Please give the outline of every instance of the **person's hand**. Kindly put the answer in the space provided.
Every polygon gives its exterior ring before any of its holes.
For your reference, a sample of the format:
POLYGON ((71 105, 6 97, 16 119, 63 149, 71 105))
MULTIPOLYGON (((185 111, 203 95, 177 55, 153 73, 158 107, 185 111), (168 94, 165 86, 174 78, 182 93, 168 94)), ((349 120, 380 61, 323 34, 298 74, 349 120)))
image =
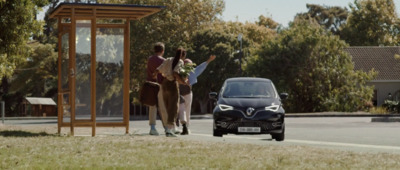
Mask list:
POLYGON ((217 57, 215 55, 211 55, 207 61, 207 63, 209 63, 215 59, 217 57))
POLYGON ((158 71, 157 71, 153 73, 152 77, 153 79, 157 79, 158 71))
POLYGON ((190 85, 188 77, 185 77, 184 82, 187 84, 185 85, 190 85))

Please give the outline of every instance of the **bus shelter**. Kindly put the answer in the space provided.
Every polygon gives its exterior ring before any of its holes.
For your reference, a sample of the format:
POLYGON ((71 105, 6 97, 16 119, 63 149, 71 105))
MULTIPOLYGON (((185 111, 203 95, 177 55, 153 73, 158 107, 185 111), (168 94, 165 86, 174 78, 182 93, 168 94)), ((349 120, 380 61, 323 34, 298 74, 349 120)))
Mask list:
POLYGON ((50 17, 58 20, 58 91, 58 133, 60 133, 62 127, 70 127, 71 135, 74 135, 74 127, 92 127, 92 136, 96 135, 96 127, 126 127, 126 133, 129 133, 129 93, 130 71, 130 21, 140 19, 158 12, 164 7, 160 6, 127 5, 117 4, 93 4, 71 3, 60 3, 55 10, 51 12, 50 17))

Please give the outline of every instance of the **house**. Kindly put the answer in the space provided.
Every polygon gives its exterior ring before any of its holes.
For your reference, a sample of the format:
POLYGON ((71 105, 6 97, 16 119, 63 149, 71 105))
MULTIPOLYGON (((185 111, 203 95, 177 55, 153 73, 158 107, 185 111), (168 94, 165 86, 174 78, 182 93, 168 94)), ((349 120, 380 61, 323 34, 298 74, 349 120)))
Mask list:
POLYGON ((23 103, 25 107, 24 108, 24 115, 37 116, 44 116, 42 117, 51 116, 57 116, 57 107, 55 102, 50 98, 30 97, 26 97, 23 103))
POLYGON ((394 100, 400 100, 400 59, 395 59, 395 55, 400 55, 400 47, 388 47, 366 46, 361 47, 350 47, 345 49, 352 57, 353 63, 354 61, 355 70, 362 70, 366 72, 374 68, 377 72, 377 76, 371 81, 366 84, 370 85, 374 85, 374 90, 373 103, 377 106, 381 106, 391 93, 391 95, 394 100))

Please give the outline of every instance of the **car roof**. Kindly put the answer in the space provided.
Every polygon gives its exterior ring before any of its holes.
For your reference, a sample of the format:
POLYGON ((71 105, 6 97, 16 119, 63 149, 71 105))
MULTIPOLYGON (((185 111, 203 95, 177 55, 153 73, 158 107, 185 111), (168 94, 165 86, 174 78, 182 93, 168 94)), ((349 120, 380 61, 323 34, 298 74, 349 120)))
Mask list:
POLYGON ((226 82, 237 81, 260 81, 267 82, 271 82, 271 80, 269 79, 264 78, 252 77, 237 77, 233 78, 230 78, 226 79, 226 82))

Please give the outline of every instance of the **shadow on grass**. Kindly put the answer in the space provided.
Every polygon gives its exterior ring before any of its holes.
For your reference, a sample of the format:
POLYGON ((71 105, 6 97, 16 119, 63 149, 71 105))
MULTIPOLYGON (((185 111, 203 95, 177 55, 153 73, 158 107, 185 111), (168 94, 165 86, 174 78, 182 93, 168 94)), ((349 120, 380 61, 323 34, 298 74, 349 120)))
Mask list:
POLYGON ((24 131, 18 130, 7 130, 5 131, 0 131, 0 136, 7 137, 35 137, 50 136, 54 136, 56 135, 48 134, 45 132, 36 133, 24 131))

